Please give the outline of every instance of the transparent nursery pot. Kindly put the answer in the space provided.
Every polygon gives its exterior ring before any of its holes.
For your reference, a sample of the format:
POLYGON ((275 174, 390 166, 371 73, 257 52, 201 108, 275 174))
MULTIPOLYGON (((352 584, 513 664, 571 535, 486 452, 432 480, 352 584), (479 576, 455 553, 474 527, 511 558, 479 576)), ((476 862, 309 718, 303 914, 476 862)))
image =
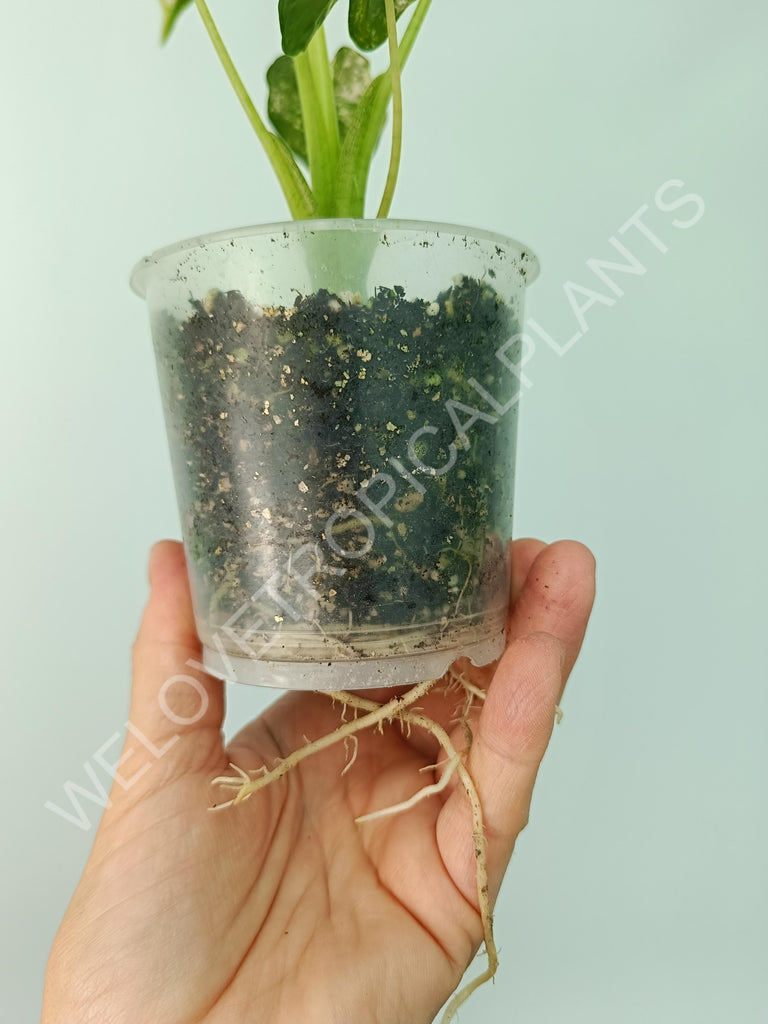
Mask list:
POLYGON ((130 283, 149 308, 196 620, 208 671, 225 679, 286 688, 345 689, 405 684, 440 677, 457 657, 486 665, 502 653, 508 604, 516 429, 523 357, 521 331, 525 287, 539 272, 535 255, 513 239, 461 227, 405 221, 330 220, 285 223, 212 234, 160 250, 136 266, 130 283))

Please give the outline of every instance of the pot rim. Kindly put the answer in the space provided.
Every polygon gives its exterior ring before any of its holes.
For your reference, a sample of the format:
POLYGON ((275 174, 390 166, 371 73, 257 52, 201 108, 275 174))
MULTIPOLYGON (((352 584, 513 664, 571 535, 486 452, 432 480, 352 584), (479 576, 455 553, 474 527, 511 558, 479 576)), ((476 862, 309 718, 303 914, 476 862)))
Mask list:
POLYGON ((139 261, 132 269, 129 281, 132 291, 141 298, 146 298, 147 278, 152 268, 168 257, 221 241, 280 233, 314 233, 334 230, 363 231, 397 231, 401 230, 429 232, 433 234, 450 233, 491 242, 499 246, 516 249, 519 258, 525 258, 526 264, 524 275, 526 285, 530 285, 538 276, 540 269, 538 257, 528 246, 510 236, 482 229, 449 223, 422 220, 379 218, 372 219, 354 218, 324 218, 309 220, 290 220, 217 231, 187 238, 176 243, 159 248, 139 261))

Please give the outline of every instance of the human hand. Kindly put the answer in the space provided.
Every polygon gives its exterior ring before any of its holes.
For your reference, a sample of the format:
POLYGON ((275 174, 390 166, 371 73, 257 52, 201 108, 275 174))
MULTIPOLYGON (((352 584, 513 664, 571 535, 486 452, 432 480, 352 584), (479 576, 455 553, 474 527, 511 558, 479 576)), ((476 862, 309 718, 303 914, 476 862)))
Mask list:
MULTIPOLYGON (((338 727, 341 712, 325 694, 289 692, 223 747, 223 684, 187 664, 200 659, 182 546, 165 540, 154 547, 150 567, 151 593, 136 643, 130 721, 161 754, 143 774, 133 769, 128 736, 124 774, 136 773, 129 789, 115 783, 84 872, 52 947, 46 978, 42 1024, 343 1024, 428 1024, 457 985, 482 940, 471 813, 465 791, 454 778, 442 792, 397 815, 357 824, 355 818, 405 800, 441 773, 422 771, 443 757, 433 735, 396 724, 359 734, 356 762, 344 775, 346 753, 340 743, 306 759, 280 779, 235 807, 209 812, 216 798, 210 782, 233 763, 246 770, 262 767, 338 727), (175 675, 194 676, 205 699, 188 685, 163 689, 174 722, 158 699, 165 682, 175 675)), ((481 708, 468 713, 473 740, 466 762, 482 802, 487 844, 489 895, 494 902, 517 836, 527 822, 533 787, 564 685, 580 648, 594 596, 594 559, 582 544, 520 540, 513 545, 513 600, 506 652, 495 667, 467 668, 474 685, 488 692, 481 708)), ((457 692, 434 689, 420 701, 419 709, 450 732, 458 750, 466 746, 462 727, 453 725, 457 692)), ((365 697, 385 702, 395 691, 365 691, 365 697)))

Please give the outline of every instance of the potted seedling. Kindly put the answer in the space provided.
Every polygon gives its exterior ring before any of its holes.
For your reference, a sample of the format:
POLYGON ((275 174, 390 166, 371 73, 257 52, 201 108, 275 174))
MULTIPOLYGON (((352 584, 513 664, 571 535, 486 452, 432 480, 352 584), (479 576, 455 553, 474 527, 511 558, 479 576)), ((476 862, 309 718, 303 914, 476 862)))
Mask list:
MULTIPOLYGON (((485 232, 447 226, 387 220, 399 162, 402 113, 400 78, 431 0, 418 0, 399 42, 394 19, 409 4, 350 0, 349 26, 352 42, 329 59, 322 23, 333 0, 280 0, 283 54, 268 68, 269 114, 275 131, 268 130, 248 96, 203 0, 195 1, 219 57, 279 179, 295 222, 235 230, 183 242, 151 255, 134 271, 133 287, 148 300, 196 613, 208 669, 227 678, 279 686, 333 689, 438 678, 459 655, 486 664, 502 651, 508 592, 507 542, 510 538, 523 291, 538 270, 534 256, 516 242, 485 232), (392 146, 385 191, 374 220, 364 220, 366 184, 373 155, 392 101, 392 146), (388 43, 390 67, 373 81, 362 50, 388 43)), ((192 0, 166 5, 165 36, 192 0)))
POLYGON ((323 24, 335 0, 278 0, 283 52, 267 71, 269 129, 245 89, 204 0, 162 0, 166 39, 183 9, 194 2, 229 80, 278 178, 294 221, 201 236, 158 251, 137 265, 131 283, 149 306, 197 625, 208 671, 227 679, 285 687, 325 690, 355 708, 356 719, 322 741, 313 742, 264 774, 217 780, 235 790, 234 804, 272 781, 309 753, 394 718, 433 730, 471 797, 475 820, 479 896, 490 963, 483 979, 495 971, 479 802, 465 767, 444 731, 412 710, 413 703, 461 657, 486 665, 502 654, 508 604, 513 475, 524 290, 538 272, 536 258, 521 244, 486 231, 388 218, 399 165, 402 118, 401 77, 431 0, 348 0, 350 44, 329 58, 323 24), (369 168, 392 108, 388 177, 374 219, 365 219, 369 168), (414 688, 383 706, 342 691, 408 683, 414 688), (389 68, 373 78, 364 51, 387 46, 389 68))

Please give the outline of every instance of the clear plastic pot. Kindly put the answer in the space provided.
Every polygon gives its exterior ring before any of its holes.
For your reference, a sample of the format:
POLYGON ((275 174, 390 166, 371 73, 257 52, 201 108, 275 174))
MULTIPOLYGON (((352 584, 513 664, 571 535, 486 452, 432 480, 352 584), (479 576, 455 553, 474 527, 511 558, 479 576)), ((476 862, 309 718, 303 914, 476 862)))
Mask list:
POLYGON ((511 239, 457 226, 401 221, 336 220, 286 223, 211 235, 163 249, 141 262, 132 273, 132 288, 148 301, 196 618, 209 671, 224 678, 287 688, 338 689, 402 684, 440 677, 458 656, 483 665, 501 655, 508 601, 516 429, 523 357, 521 331, 525 287, 539 272, 535 255, 511 239))

